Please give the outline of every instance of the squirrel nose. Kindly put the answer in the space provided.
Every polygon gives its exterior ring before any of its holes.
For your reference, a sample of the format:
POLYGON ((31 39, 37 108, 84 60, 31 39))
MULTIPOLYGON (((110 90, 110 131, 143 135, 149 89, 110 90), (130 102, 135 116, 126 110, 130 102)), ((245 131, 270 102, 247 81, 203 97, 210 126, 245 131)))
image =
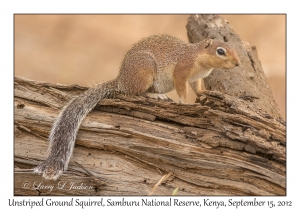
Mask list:
POLYGON ((242 63, 238 60, 235 65, 236 67, 240 65, 242 63))

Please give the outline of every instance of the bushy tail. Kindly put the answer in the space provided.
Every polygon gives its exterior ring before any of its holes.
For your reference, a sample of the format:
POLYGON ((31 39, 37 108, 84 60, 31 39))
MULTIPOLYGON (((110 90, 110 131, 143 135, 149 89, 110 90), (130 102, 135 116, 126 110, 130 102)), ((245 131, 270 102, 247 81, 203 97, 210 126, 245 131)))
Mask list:
POLYGON ((106 98, 110 98, 113 96, 115 89, 115 80, 111 81, 100 84, 95 87, 91 88, 82 94, 74 98, 69 102, 66 105, 60 113, 58 117, 51 130, 49 138, 50 143, 49 148, 49 154, 46 160, 35 168, 34 167, 34 172, 39 174, 43 173, 43 177, 47 179, 51 179, 55 180, 62 175, 63 171, 67 170, 68 165, 71 155, 72 155, 76 137, 78 131, 81 123, 86 116, 97 104, 100 100, 106 98))

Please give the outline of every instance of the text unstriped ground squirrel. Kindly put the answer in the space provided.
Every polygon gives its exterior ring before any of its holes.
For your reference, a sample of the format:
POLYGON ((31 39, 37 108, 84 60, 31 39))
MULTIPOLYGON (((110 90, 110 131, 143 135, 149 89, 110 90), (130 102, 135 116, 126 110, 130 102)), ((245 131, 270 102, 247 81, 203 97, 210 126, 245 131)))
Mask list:
POLYGON ((126 53, 120 67, 118 76, 113 80, 97 85, 89 89, 81 95, 75 97, 67 103, 60 113, 51 130, 49 138, 49 153, 47 159, 34 169, 35 173, 43 174, 43 178, 55 180, 59 178, 67 168, 73 152, 76 136, 81 123, 86 116, 97 104, 101 99, 108 98, 112 98, 117 93, 128 95, 141 95, 152 98, 165 100, 169 98, 164 94, 175 89, 179 97, 180 103, 184 103, 187 93, 187 84, 189 83, 196 95, 200 90, 200 79, 209 75, 214 68, 227 69, 232 69, 240 65, 240 61, 235 50, 222 41, 211 39, 207 39, 197 43, 187 43, 171 35, 152 35, 141 40, 132 46, 130 50, 126 53))

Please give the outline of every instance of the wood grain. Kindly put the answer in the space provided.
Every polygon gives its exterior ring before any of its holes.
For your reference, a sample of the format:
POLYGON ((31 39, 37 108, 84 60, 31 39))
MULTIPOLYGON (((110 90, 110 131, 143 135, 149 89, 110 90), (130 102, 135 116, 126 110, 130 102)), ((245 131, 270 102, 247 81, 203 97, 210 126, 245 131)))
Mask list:
POLYGON ((171 195, 173 190, 178 187, 178 195, 285 195, 286 176, 285 165, 286 160, 285 135, 285 125, 281 122, 246 104, 244 100, 217 92, 207 91, 199 97, 197 103, 189 105, 158 101, 141 97, 131 97, 119 95, 114 99, 103 100, 88 116, 84 121, 79 131, 73 155, 67 172, 59 181, 46 181, 40 176, 33 174, 31 168, 46 157, 48 144, 47 139, 51 126, 63 105, 74 95, 82 92, 87 88, 76 86, 72 87, 33 81, 15 76, 15 195, 147 195, 158 181, 166 174, 173 173, 170 177, 155 190, 154 195, 171 195), (92 190, 81 189, 61 190, 57 187, 61 181, 65 181, 69 186, 71 181, 85 185, 92 186, 92 190), (28 189, 23 188, 23 182, 38 183, 57 186, 51 192, 47 189, 37 190, 32 186, 28 189))

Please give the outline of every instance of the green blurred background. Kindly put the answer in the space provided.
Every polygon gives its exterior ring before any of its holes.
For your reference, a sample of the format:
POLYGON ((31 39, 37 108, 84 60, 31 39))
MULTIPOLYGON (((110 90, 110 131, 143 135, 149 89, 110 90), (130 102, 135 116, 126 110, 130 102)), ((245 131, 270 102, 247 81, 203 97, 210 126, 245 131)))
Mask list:
MULTIPOLYGON (((76 84, 87 86, 116 77, 122 58, 131 45, 141 38, 152 34, 167 33, 187 41, 186 26, 188 15, 15 15, 15 75, 35 80, 66 84, 76 84)), ((286 20, 286 15, 222 15, 230 24, 243 41, 247 41, 257 47, 259 57, 271 88, 281 111, 282 116, 285 120, 286 90, 286 20)), ((193 103, 196 95, 189 89, 188 102, 193 103)), ((179 100, 174 90, 168 95, 175 100, 179 100)))

